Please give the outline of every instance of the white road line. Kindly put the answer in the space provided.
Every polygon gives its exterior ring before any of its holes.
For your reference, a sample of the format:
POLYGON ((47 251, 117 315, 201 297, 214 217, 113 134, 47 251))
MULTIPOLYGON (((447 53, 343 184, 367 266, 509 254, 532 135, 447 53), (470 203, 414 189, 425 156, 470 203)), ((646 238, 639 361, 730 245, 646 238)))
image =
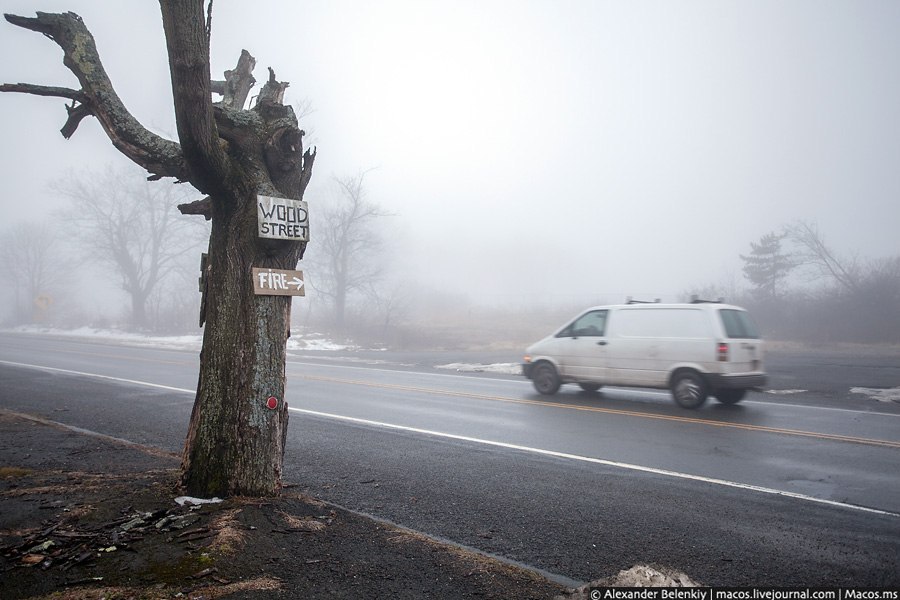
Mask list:
POLYGON ((197 390, 192 390, 168 386, 142 381, 121 378, 97 374, 30 364, 19 363, 10 361, 0 360, 0 364, 29 368, 53 372, 90 377, 95 378, 150 387, 172 391, 195 394, 197 390))
MULTIPOLYGON (((618 468, 701 482, 785 497, 869 513, 898 517, 900 514, 810 496, 802 494, 714 478, 643 466, 502 442, 376 421, 341 415, 291 407, 289 411, 380 428, 390 429, 508 449, 564 459, 603 465, 618 468)), ((1 364, 89 377, 185 393, 194 394, 194 390, 71 370, 0 360, 1 364)))
POLYGON ((836 507, 900 518, 900 514, 810 496, 793 492, 673 471, 555 451, 484 439, 358 418, 304 409, 289 407, 289 411, 376 427, 396 430, 515 450, 569 460, 584 462, 683 479, 792 498, 836 507))

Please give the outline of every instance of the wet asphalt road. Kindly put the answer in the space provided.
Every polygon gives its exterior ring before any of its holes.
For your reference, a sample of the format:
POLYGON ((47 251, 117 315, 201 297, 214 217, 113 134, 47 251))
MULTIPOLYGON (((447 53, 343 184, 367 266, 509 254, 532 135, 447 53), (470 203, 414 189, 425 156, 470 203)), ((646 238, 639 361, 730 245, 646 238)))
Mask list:
MULTIPOLYGON (((307 354, 290 359, 288 400, 293 409, 285 468, 286 478, 314 496, 580 581, 605 576, 641 562, 674 567, 709 585, 900 585, 900 490, 896 465, 900 464, 900 406, 849 393, 850 387, 900 387, 899 362, 884 356, 789 355, 783 364, 770 352, 769 367, 775 385, 808 391, 787 396, 755 394, 732 411, 713 403, 688 415, 660 393, 613 390, 595 396, 567 389, 549 401, 536 395, 522 378, 432 370, 431 365, 452 362, 504 362, 500 356, 403 356, 377 353, 378 363, 357 352, 352 363, 307 354)), ((114 346, 0 334, 0 408, 35 414, 83 428, 178 452, 183 441, 196 377, 196 353, 114 346), (11 363, 40 365, 131 380, 123 381, 29 368, 11 363)))

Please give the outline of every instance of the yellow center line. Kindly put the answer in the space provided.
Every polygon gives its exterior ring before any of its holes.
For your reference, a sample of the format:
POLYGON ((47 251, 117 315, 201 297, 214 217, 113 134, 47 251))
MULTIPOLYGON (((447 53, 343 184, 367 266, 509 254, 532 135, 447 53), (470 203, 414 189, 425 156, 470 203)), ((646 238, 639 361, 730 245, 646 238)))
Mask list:
POLYGON ((664 415, 620 409, 587 406, 516 398, 413 386, 308 375, 298 375, 305 380, 347 384, 403 391, 443 395, 501 402, 617 415, 738 429, 761 432, 814 438, 828 440, 886 447, 900 449, 900 441, 884 440, 783 428, 746 424, 714 421, 700 418, 664 415))

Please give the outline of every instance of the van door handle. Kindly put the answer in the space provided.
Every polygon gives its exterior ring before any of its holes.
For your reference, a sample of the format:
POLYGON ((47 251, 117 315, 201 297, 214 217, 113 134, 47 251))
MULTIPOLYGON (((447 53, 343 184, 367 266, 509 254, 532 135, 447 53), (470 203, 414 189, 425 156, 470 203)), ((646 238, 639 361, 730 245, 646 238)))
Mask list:
POLYGON ((597 345, 603 346, 607 345, 608 342, 605 340, 601 340, 597 342, 597 345))

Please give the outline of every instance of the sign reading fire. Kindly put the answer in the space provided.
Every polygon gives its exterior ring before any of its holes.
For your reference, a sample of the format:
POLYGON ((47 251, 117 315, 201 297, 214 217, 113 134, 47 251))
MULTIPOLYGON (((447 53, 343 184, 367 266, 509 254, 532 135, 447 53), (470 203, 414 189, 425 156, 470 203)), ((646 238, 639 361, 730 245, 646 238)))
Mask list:
POLYGON ((302 271, 258 268, 254 267, 252 272, 254 287, 254 293, 257 295, 280 295, 305 296, 304 282, 302 271))

